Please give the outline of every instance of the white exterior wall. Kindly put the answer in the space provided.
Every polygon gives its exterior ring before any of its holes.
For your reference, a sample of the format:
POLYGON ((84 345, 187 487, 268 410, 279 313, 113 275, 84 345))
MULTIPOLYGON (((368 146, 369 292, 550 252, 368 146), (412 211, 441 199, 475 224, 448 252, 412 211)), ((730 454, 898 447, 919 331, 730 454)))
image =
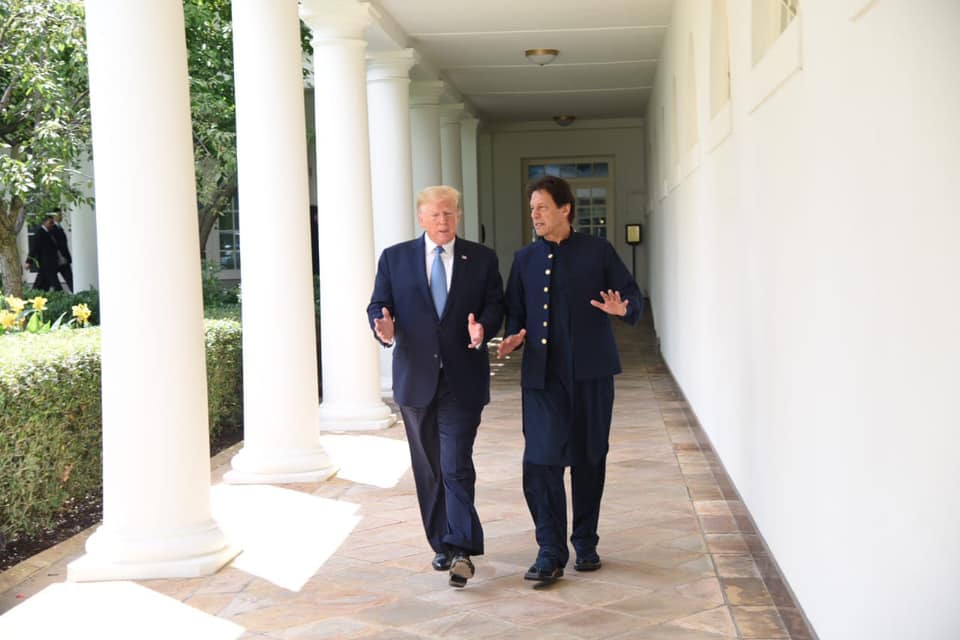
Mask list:
MULTIPOLYGON (((960 378, 960 252, 956 247, 960 226, 954 186, 960 181, 960 78, 953 61, 960 60, 960 4, 950 0, 920 2, 802 1, 797 44, 802 66, 760 104, 757 99, 784 77, 768 67, 751 70, 751 3, 729 0, 732 94, 729 136, 710 149, 725 125, 710 122, 710 2, 678 0, 648 111, 653 149, 650 174, 654 186, 649 288, 665 356, 818 634, 824 640, 945 639, 958 637, 960 501, 955 489, 960 483, 960 419, 954 403, 960 378), (690 32, 695 41, 699 146, 668 174, 672 119, 679 121, 681 143, 685 118, 673 115, 673 75, 682 92, 690 32)), ((792 54, 774 50, 780 64, 792 54)))
MULTIPOLYGON (((523 159, 560 158, 583 156, 613 156, 614 165, 616 214, 609 230, 610 236, 626 265, 631 269, 632 257, 630 248, 624 241, 624 224, 642 222, 642 211, 630 211, 628 204, 636 199, 630 194, 646 194, 643 152, 644 137, 643 120, 639 119, 577 122, 563 130, 552 122, 494 126, 490 128, 490 143, 485 135, 479 136, 479 156, 481 221, 486 227, 486 244, 496 248, 504 278, 508 274, 513 255, 526 241, 522 238, 523 218, 529 216, 529 206, 524 201, 524 189, 527 181, 523 171, 523 159)), ((646 290, 644 244, 637 247, 637 279, 642 289, 646 290)))

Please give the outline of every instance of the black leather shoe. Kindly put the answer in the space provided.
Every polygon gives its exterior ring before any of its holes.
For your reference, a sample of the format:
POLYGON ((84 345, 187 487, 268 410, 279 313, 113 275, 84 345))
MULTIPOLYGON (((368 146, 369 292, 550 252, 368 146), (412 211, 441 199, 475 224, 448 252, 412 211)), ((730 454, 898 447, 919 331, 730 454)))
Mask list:
POLYGON ((461 553, 455 553, 450 562, 450 575, 449 584, 454 587, 461 588, 465 586, 468 579, 475 575, 475 568, 468 555, 461 553))
POLYGON ((558 565, 555 561, 545 561, 539 560, 530 567, 524 575, 524 579, 541 582, 551 582, 563 576, 564 572, 563 568, 558 565))
POLYGON ((445 571, 450 569, 451 563, 451 553, 447 551, 440 551, 442 552, 437 552, 431 564, 434 570, 439 571, 445 571))
POLYGON ((574 566, 575 570, 580 572, 589 571, 595 571, 601 568, 602 564, 597 552, 592 552, 581 555, 578 555, 574 566))

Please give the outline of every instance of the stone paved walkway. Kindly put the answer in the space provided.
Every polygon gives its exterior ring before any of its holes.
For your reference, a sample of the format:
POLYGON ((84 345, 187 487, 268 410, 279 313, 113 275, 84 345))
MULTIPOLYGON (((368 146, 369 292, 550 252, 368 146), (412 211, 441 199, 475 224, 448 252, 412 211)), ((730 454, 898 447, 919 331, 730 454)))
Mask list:
MULTIPOLYGON (((0 575, 0 638, 80 637, 87 638, 309 639, 330 638, 528 638, 545 639, 636 638, 652 640, 806 639, 811 637, 739 499, 658 354, 649 316, 638 329, 617 329, 626 371, 618 378, 607 485, 600 522, 601 571, 579 574, 569 566, 566 576, 551 587, 535 589, 521 578, 537 552, 520 486, 519 357, 495 363, 492 404, 485 410, 476 446, 477 505, 486 533, 486 555, 476 558, 477 574, 462 591, 448 587, 446 574, 430 570, 431 553, 422 535, 402 427, 371 434, 330 434, 323 441, 342 469, 337 478, 320 485, 261 487, 214 487, 214 506, 225 530, 247 549, 229 566, 207 578, 130 583, 64 584, 65 565, 82 550, 82 535, 0 575)), ((214 483, 226 471, 227 454, 214 459, 214 483)))

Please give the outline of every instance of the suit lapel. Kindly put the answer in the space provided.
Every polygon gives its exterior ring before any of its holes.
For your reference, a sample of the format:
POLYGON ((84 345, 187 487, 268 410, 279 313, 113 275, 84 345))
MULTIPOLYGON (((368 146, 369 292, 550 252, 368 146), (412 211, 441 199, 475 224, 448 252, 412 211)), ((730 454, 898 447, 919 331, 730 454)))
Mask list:
POLYGON ((466 249, 465 243, 458 237, 455 241, 453 249, 453 272, 449 291, 442 319, 447 315, 448 310, 452 308, 452 303, 462 285, 459 284, 467 277, 466 270, 470 261, 466 249))
POLYGON ((420 237, 411 242, 411 250, 408 256, 410 268, 409 273, 413 274, 417 284, 417 288, 420 292, 426 304, 432 309, 434 308, 433 299, 429 287, 428 275, 426 271, 425 246, 425 241, 422 233, 420 237))

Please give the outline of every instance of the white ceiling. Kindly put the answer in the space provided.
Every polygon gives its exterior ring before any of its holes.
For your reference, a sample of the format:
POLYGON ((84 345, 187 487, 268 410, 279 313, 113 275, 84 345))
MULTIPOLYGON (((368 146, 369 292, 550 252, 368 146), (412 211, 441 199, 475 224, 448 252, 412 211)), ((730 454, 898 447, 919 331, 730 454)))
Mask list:
POLYGON ((555 115, 570 114, 582 119, 628 117, 642 117, 651 89, 655 70, 674 0, 391 0, 374 0, 371 4, 380 16, 378 25, 367 33, 370 50, 413 47, 422 59, 412 73, 414 79, 444 79, 451 87, 448 100, 463 100, 478 117, 491 122, 548 120, 555 115), (561 52, 555 61, 542 68, 524 58, 524 49, 555 48, 561 52))

